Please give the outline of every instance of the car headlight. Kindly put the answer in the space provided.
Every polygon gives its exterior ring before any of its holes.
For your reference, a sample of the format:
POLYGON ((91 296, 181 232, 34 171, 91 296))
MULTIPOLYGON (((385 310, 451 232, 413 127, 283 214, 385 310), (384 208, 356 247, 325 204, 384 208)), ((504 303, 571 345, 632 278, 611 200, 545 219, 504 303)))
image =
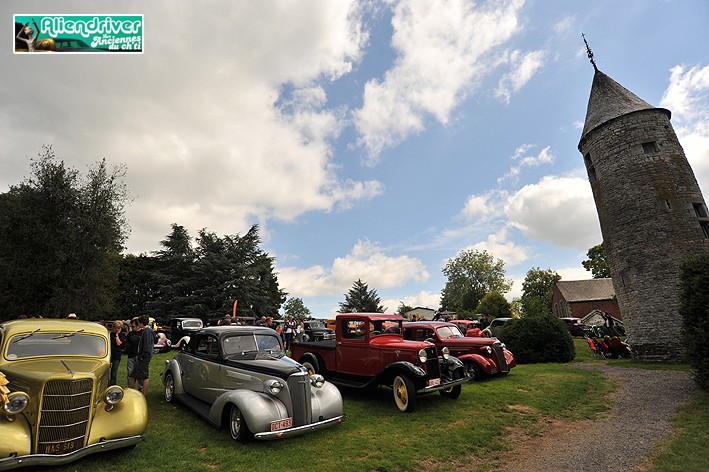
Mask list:
POLYGON ((486 351, 488 354, 492 354, 493 350, 490 346, 486 346, 486 351))
POLYGON ((114 385, 109 387, 104 391, 103 398, 105 403, 109 405, 114 405, 120 402, 124 396, 124 391, 120 386, 114 385))
POLYGON ((322 388, 325 382, 325 380, 323 376, 319 374, 315 374, 310 376, 310 381, 311 385, 317 388, 322 388))
POLYGON ((443 347, 441 352, 444 359, 447 360, 450 358, 450 353, 448 348, 447 347, 443 347))
POLYGON ((427 354, 425 350, 426 349, 422 349, 418 352, 418 356, 421 363, 425 363, 427 360, 427 354))
POLYGON ((506 345, 503 343, 501 343, 500 346, 502 349, 506 349, 506 345))
POLYGON ((269 380, 264 383, 271 394, 276 395, 284 388, 284 384, 281 381, 277 380, 269 380))
POLYGON ((4 412, 13 415, 21 413, 27 406, 29 402, 29 396, 26 392, 11 392, 7 397, 7 401, 3 407, 4 412))

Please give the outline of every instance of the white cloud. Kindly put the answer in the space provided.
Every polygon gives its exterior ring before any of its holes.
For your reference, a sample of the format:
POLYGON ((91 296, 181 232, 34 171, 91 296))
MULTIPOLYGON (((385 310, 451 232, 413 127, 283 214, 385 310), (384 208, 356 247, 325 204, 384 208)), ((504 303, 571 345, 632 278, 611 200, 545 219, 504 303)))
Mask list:
POLYGON ((505 211, 511 225, 520 229, 527 237, 540 241, 547 241, 562 247, 569 247, 585 250, 602 240, 594 202, 591 190, 587 180, 577 177, 546 176, 537 183, 524 186, 508 200, 505 211))
POLYGON ((390 298, 382 300, 382 304, 386 309, 387 312, 392 313, 397 311, 402 301, 406 306, 430 308, 434 310, 439 309, 441 296, 439 292, 422 291, 417 294, 410 296, 404 296, 400 298, 390 298))
POLYGON ((461 213, 462 216, 465 221, 473 221, 478 223, 503 215, 504 203, 508 197, 507 192, 502 190, 491 190, 482 194, 469 196, 461 213))
MULTIPOLYGON (((380 182, 342 180, 333 161, 333 144, 349 118, 344 110, 327 108, 325 89, 318 84, 346 75, 361 58, 368 38, 362 26, 362 3, 354 1, 317 0, 297 2, 213 2, 210 8, 184 1, 177 7, 171 2, 140 3, 140 10, 147 18, 145 54, 138 56, 75 56, 49 62, 53 76, 63 78, 47 88, 47 62, 18 56, 23 66, 0 71, 0 155, 35 155, 44 143, 52 143, 59 158, 82 172, 86 164, 106 156, 107 162, 127 164, 127 185, 136 201, 126 210, 134 235, 127 241, 129 252, 153 251, 175 221, 194 233, 205 226, 219 234, 241 233, 254 223, 276 219, 290 221, 309 211, 330 211, 381 195, 383 188, 380 182), (34 91, 30 94, 17 94, 18 86, 34 91)), ((28 173, 26 160, 4 160, 0 168, 0 186, 14 184, 28 173)), ((83 13, 92 4, 74 6, 83 13)))
POLYGON ((511 98, 512 94, 520 90, 544 65, 544 60, 547 53, 542 50, 532 51, 525 53, 516 50, 508 55, 508 61, 512 64, 513 70, 503 75, 499 82, 495 92, 497 97, 501 98, 505 103, 509 103, 511 98))
POLYGON ((360 240, 354 246, 351 252, 347 256, 336 258, 330 268, 315 266, 307 268, 287 267, 277 269, 279 281, 282 288, 293 296, 300 297, 326 295, 340 295, 347 292, 352 286, 353 282, 359 279, 368 284, 369 288, 377 290, 403 286, 410 282, 424 282, 428 280, 429 274, 420 260, 406 256, 387 256, 378 245, 367 240, 360 240))
POLYGON ((529 258, 529 248, 523 246, 519 246, 509 239, 508 230, 503 228, 497 232, 488 236, 486 240, 477 243, 471 246, 471 248, 480 251, 486 251, 496 258, 504 261, 507 266, 513 266, 521 263, 525 261, 529 258))
POLYGON ((673 115, 673 123, 688 160, 703 191, 706 201, 709 190, 709 65, 702 68, 696 66, 687 70, 686 66, 678 65, 672 68, 668 87, 663 96, 660 106, 671 110, 673 115))
POLYGON ((528 167, 537 167, 544 164, 553 164, 554 158, 550 151, 550 146, 543 148, 536 156, 527 154, 529 150, 536 146, 529 144, 524 144, 516 149, 512 159, 518 162, 518 164, 510 168, 510 170, 502 177, 497 180, 498 184, 500 184, 507 180, 517 181, 523 168, 528 167))
POLYGON ((391 1, 393 8, 392 26, 394 31, 392 46, 398 55, 394 67, 387 72, 382 80, 371 80, 365 86, 363 107, 354 113, 355 123, 359 136, 358 143, 369 151, 369 164, 375 164, 382 149, 394 146, 409 136, 423 131, 425 117, 430 116, 445 125, 453 108, 479 83, 480 79, 494 68, 496 60, 492 56, 493 51, 519 30, 517 15, 523 4, 523 0, 493 1, 479 4, 457 0, 418 0, 414 1, 391 1))

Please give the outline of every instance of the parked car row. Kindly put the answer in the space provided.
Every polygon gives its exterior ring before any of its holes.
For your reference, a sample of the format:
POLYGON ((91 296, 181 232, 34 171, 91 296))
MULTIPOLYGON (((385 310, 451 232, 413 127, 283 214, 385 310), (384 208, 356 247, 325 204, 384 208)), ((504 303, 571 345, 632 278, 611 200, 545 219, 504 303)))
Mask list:
MULTIPOLYGON (((441 322, 404 322, 402 316, 374 313, 338 314, 332 331, 320 323, 311 323, 308 337, 291 345, 291 357, 287 356, 281 337, 273 329, 257 326, 230 325, 202 327, 201 319, 173 318, 165 332, 180 348, 161 373, 165 402, 178 402, 215 427, 226 427, 236 441, 281 439, 335 426, 345 419, 340 388, 357 389, 378 386, 390 387, 395 406, 402 412, 414 412, 418 396, 435 392, 452 401, 460 396, 463 383, 491 375, 505 374, 516 365, 514 357, 497 339, 464 337, 454 324, 441 322)), ((4 414, 0 419, 0 469, 68 463, 95 452, 134 446, 142 441, 147 425, 147 404, 141 392, 108 385, 110 370, 109 334, 105 326, 87 320, 15 320, 0 324, 0 406, 4 414)))

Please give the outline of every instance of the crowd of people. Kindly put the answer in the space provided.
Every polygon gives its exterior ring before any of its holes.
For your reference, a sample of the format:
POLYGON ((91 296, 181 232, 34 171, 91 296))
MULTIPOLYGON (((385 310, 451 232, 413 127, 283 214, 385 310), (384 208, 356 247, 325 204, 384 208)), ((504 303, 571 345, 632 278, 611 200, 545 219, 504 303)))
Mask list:
POLYGON ((113 321, 113 328, 110 333, 111 355, 111 373, 109 385, 116 385, 118 372, 123 352, 127 357, 127 383, 130 388, 138 388, 143 394, 147 395, 150 383, 149 376, 149 366, 152 359, 156 337, 154 332, 150 326, 150 320, 148 315, 141 315, 130 320, 127 328, 122 320, 113 321))

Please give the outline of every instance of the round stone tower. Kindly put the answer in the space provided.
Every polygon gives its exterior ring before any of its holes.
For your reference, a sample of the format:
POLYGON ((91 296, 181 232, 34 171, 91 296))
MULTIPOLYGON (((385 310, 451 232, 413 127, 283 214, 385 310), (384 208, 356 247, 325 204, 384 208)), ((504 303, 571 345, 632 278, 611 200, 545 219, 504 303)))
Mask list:
POLYGON ((695 177, 670 122, 671 112, 665 109, 652 107, 596 68, 594 76, 582 136, 578 147, 583 156, 598 213, 606 256, 627 335, 635 357, 645 360, 679 360, 681 356, 680 319, 678 312, 679 265, 687 258, 706 251, 709 246, 709 222, 706 205, 695 177))

